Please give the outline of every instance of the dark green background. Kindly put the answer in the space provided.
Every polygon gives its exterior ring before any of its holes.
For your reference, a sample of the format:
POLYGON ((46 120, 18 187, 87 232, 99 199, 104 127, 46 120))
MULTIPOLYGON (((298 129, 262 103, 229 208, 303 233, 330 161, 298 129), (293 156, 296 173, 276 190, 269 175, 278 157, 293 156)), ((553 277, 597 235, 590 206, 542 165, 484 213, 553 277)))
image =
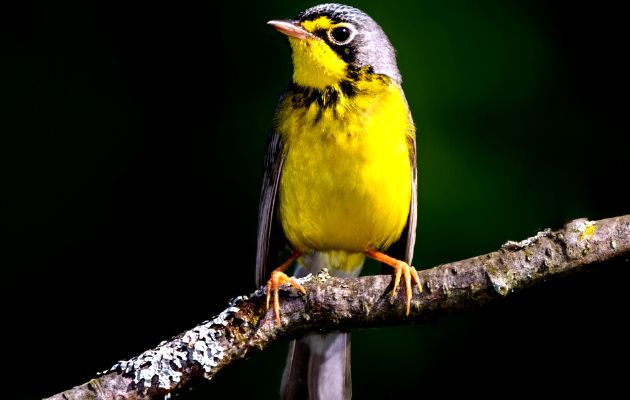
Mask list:
MULTIPOLYGON (((3 332, 4 398, 39 398, 84 382, 95 374, 215 315, 227 305, 228 298, 254 290, 254 264, 258 199, 264 143, 277 97, 292 73, 286 40, 264 24, 271 18, 286 18, 315 3, 278 1, 262 4, 156 1, 22 1, 0 7, 1 29, 0 132, 2 140, 2 241, 0 281, 3 332)), ((583 5, 553 1, 452 1, 375 1, 354 3, 379 21, 396 48, 406 94, 418 128, 419 224, 415 264, 422 268, 490 252, 508 240, 519 240, 579 217, 599 219, 628 213, 628 78, 626 14, 609 0, 583 5)), ((625 389, 623 366, 628 360, 628 330, 625 326, 628 264, 622 260, 603 268, 512 295, 497 304, 416 326, 355 331, 353 338, 353 373, 355 398, 454 396, 460 394, 499 398, 517 394, 570 394, 625 389)), ((220 372, 215 379, 181 398, 275 398, 286 349, 284 342, 220 372)))

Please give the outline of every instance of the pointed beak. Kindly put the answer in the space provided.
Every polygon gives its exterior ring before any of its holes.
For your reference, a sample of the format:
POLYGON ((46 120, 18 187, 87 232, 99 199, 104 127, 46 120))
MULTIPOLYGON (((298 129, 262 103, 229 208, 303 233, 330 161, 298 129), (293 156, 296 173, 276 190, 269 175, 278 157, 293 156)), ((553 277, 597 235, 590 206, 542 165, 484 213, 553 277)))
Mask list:
POLYGON ((304 40, 305 39, 317 39, 317 37, 300 26, 299 21, 281 20, 270 20, 267 24, 271 26, 278 31, 288 36, 304 40))

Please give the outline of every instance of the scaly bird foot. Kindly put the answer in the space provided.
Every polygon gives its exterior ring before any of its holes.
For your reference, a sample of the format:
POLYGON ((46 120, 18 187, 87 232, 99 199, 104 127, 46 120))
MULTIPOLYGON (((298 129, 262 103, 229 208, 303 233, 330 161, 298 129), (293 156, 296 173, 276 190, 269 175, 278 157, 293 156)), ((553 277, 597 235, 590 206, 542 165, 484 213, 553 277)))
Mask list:
POLYGON ((406 294, 406 315, 410 315, 410 305, 412 297, 412 288, 411 279, 413 278, 420 294, 422 291, 422 286, 418 274, 416 270, 413 266, 409 266, 406 262, 401 261, 395 266, 392 267, 395 268, 395 274, 394 287, 392 291, 392 297, 393 299, 396 295, 401 277, 403 275, 405 280, 406 294))
POLYGON ((280 270, 282 267, 272 271, 271 276, 266 285, 266 308, 269 309, 269 305, 272 291, 274 296, 273 307, 277 325, 281 326, 280 314, 279 289, 283 284, 288 283, 306 295, 306 291, 303 286, 280 270))
POLYGON ((403 276, 405 280, 406 294, 406 315, 410 315, 410 306, 413 292, 411 282, 412 278, 420 294, 422 291, 422 286, 417 271, 413 266, 409 266, 406 262, 396 259, 378 251, 373 250, 369 250, 364 253, 370 257, 378 261, 380 261, 394 268, 395 270, 394 286, 391 294, 393 299, 396 296, 400 281, 403 276))

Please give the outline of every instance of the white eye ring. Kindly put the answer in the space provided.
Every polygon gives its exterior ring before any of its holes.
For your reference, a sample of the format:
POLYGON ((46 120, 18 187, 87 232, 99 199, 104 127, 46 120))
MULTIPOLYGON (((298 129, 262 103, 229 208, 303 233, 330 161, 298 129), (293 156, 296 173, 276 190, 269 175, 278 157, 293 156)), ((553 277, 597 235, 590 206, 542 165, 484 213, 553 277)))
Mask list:
POLYGON ((357 33, 355 26, 349 23, 340 23, 330 28, 327 32, 328 39, 333 43, 337 45, 345 45, 349 43, 353 40, 357 33), (334 29, 335 30, 339 28, 345 28, 349 31, 349 36, 345 39, 341 41, 334 38, 333 33, 334 29))

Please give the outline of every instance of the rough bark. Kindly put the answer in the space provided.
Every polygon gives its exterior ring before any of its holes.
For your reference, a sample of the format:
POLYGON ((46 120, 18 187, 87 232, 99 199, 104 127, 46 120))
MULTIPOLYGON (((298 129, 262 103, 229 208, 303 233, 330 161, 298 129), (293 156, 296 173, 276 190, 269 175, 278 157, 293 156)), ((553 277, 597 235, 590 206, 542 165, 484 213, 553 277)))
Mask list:
POLYGON ((444 314, 480 305, 541 282, 553 276, 578 271, 583 267, 617 257, 627 257, 630 252, 630 215, 595 221, 581 219, 570 222, 558 231, 545 230, 521 242, 508 242, 492 253, 419 271, 423 286, 422 294, 414 290, 410 316, 405 315, 404 284, 395 298, 391 298, 392 276, 383 275, 346 279, 330 277, 326 272, 299 280, 307 290, 305 297, 288 287, 282 292, 281 303, 282 326, 276 326, 272 311, 266 311, 264 290, 236 298, 221 314, 127 361, 121 361, 89 382, 53 396, 49 399, 152 399, 185 388, 202 379, 210 379, 223 367, 255 351, 260 351, 276 341, 317 329, 321 330, 415 323, 444 314))

